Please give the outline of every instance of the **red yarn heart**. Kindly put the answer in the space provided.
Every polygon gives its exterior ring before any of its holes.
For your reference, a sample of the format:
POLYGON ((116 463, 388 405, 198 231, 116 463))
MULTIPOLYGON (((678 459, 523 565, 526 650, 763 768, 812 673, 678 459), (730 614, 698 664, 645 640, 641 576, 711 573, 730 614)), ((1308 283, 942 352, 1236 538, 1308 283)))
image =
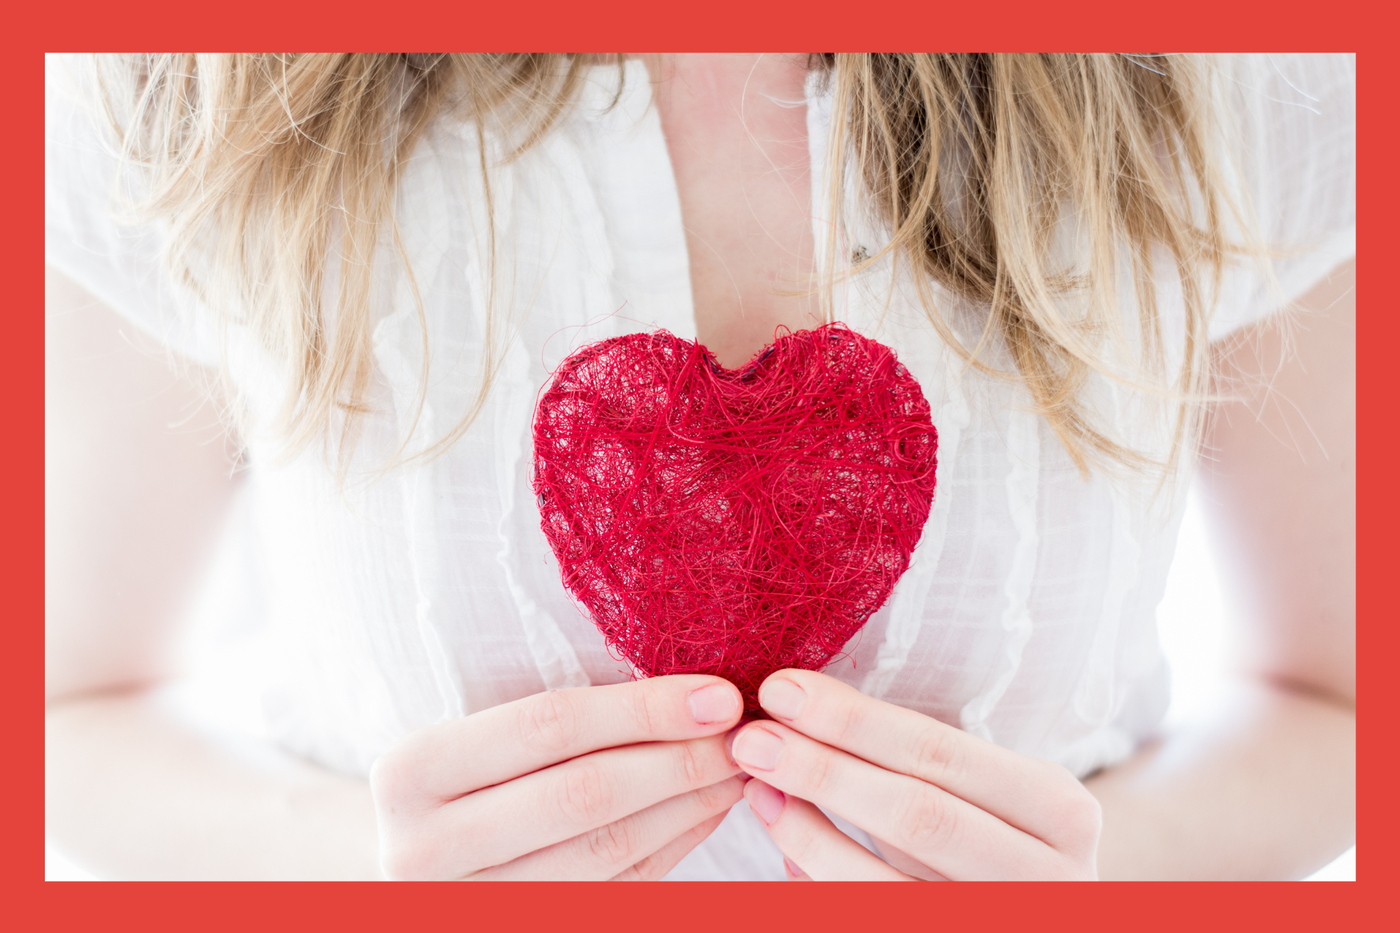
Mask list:
POLYGON ((822 669, 882 604, 906 569, 930 510, 935 486, 937 435, 919 385, 889 349, 838 324, 782 335, 741 370, 724 370, 706 348, 663 331, 609 339, 581 349, 564 361, 538 405, 534 428, 535 480, 544 531, 560 564, 564 585, 587 609, 610 645, 644 675, 701 672, 726 677, 743 692, 747 709, 757 710, 756 690, 769 672, 786 667, 822 669))

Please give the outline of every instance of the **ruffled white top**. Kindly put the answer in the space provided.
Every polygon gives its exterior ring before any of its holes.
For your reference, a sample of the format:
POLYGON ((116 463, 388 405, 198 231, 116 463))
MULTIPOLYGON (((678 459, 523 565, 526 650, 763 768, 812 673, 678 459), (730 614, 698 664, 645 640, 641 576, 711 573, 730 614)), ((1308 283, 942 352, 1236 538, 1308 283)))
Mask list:
MULTIPOLYGON (((212 311, 168 279, 157 264, 160 230, 117 223, 109 196, 120 167, 65 58, 48 66, 47 260, 171 349, 201 362, 226 361, 250 411, 245 509, 223 558, 221 604, 243 647, 238 684, 258 699, 267 738, 338 772, 364 775, 376 756, 418 727, 551 688, 615 682, 631 676, 564 589, 541 529, 530 482, 532 409, 553 368, 575 348, 606 337, 658 327, 695 338, 688 258, 677 191, 645 68, 631 63, 615 108, 616 68, 595 69, 578 107, 524 158, 492 169, 497 280, 490 283, 476 128, 443 121, 425 138, 402 184, 398 216, 427 323, 430 380, 422 414, 414 418, 424 342, 409 279, 386 257, 374 328, 375 412, 368 417, 357 464, 381 464, 407 437, 409 451, 435 443, 469 410, 479 381, 489 294, 512 321, 500 370, 479 418, 442 456, 340 488, 321 451, 281 464, 257 423, 282 396, 280 372, 239 327, 220 328, 212 311)), ((972 372, 929 326, 910 288, 877 270, 837 289, 835 318, 892 347, 921 384, 940 435, 936 499, 909 571, 828 672, 869 693, 1083 775, 1129 756, 1167 710, 1170 676, 1157 640, 1155 611, 1164 591, 1189 473, 1154 496, 1153 483, 1082 477, 1021 387, 972 372)), ((1221 93, 1244 130, 1237 177, 1270 243, 1288 248, 1274 264, 1277 289, 1249 262, 1232 266, 1211 331, 1217 337, 1277 310, 1354 252, 1354 57, 1305 55, 1231 57, 1221 93)), ((742 802, 719 830, 671 873, 682 878, 782 878, 781 856, 742 802)), ((1093 388, 1095 403, 1123 436, 1154 443, 1134 395, 1105 382, 1093 388)), ((829 102, 812 83, 807 101, 816 206, 822 204, 829 102)), ((843 230, 838 253, 878 250, 878 230, 843 230)), ((1183 318, 1179 293, 1162 285, 1167 321, 1183 318)), ((816 242, 825 243, 829 219, 816 216, 816 242)))

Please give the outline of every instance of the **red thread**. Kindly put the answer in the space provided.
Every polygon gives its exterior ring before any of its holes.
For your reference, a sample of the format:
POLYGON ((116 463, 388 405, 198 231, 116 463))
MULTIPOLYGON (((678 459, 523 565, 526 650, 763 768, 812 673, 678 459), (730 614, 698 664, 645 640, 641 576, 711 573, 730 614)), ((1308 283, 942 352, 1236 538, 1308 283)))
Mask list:
POLYGON ((558 560, 565 586, 588 610, 611 646, 643 674, 710 673, 729 679, 742 691, 748 711, 757 711, 756 689, 770 672, 787 667, 822 669, 885 601, 908 563, 931 508, 935 484, 937 434, 919 385, 888 348, 838 324, 783 334, 741 370, 724 370, 706 348, 663 331, 628 335, 589 345, 564 360, 538 405, 534 427, 534 481, 545 533, 558 560))

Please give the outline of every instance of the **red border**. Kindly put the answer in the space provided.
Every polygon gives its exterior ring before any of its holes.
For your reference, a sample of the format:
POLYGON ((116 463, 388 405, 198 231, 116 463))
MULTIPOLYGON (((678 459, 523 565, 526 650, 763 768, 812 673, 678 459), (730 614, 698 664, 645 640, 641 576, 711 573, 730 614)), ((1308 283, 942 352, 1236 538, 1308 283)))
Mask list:
POLYGON ((1255 11, 1250 4, 1224 4, 1216 0, 1176 0, 1168 6, 1135 8, 1118 0, 1088 0, 1073 4, 1010 0, 989 4, 938 4, 912 0, 891 0, 865 5, 837 0, 768 0, 713 0, 685 5, 646 0, 609 0, 592 3, 538 0, 527 5, 503 3, 474 5, 446 0, 427 0, 391 7, 362 0, 294 4, 264 0, 204 8, 179 0, 148 0, 138 6, 76 0, 50 11, 32 13, 29 35, 45 51, 146 50, 197 42, 200 51, 243 51, 274 46, 307 50, 364 51, 392 48, 436 52, 444 46, 478 51, 572 51, 623 46, 681 51, 757 51, 794 48, 912 50, 935 46, 1004 51, 1119 51, 1127 47, 1200 51, 1352 51, 1367 37, 1366 17, 1342 4, 1320 5, 1281 0, 1255 11))
POLYGON ((3 858, 10 897, 4 915, 36 920, 13 927, 184 929, 400 928, 427 919, 455 928, 616 928, 646 925, 670 931, 741 927, 874 929, 963 925, 1057 927, 1348 929, 1380 916, 1392 874, 1396 805, 1385 780, 1396 758, 1382 711, 1394 707, 1396 678, 1380 672, 1396 655, 1396 627, 1385 586, 1397 528, 1394 485, 1386 477, 1398 451, 1388 414, 1400 316, 1369 306, 1359 329, 1359 511, 1358 586, 1364 714, 1358 785, 1366 868, 1355 885, 1020 886, 1013 888, 889 886, 875 890, 801 885, 531 886, 185 885, 66 885, 42 882, 40 667, 42 648, 42 413, 41 154, 42 51, 196 47, 207 50, 285 47, 331 49, 456 47, 557 50, 604 47, 752 50, 762 47, 891 48, 899 45, 1018 49, 1355 50, 1359 67, 1360 238, 1379 256, 1394 246, 1395 73, 1393 27, 1346 4, 1278 3, 1240 10, 1201 0, 1137 7, 1101 0, 1076 6, 1019 0, 990 4, 788 2, 764 7, 734 0, 678 5, 656 2, 489 4, 487 9, 435 0, 396 7, 343 2, 319 8, 264 0, 207 7, 161 0, 137 5, 83 2, 8 12, 3 65, 14 143, 0 149, 15 181, 7 194, 24 221, 3 233, 19 294, 0 372, 10 413, 5 548, 13 644, 2 693, 10 716, 3 781, 11 831, 3 858))

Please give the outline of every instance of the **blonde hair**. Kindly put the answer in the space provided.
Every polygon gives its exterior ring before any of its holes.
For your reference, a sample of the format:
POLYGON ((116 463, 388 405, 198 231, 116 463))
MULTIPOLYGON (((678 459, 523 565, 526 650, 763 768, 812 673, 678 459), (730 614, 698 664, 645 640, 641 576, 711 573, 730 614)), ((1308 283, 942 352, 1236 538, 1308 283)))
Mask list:
MULTIPOLYGON (((819 55, 810 60, 833 83, 832 160, 830 208, 842 229, 846 179, 858 179, 868 208, 891 235, 887 247, 837 274, 856 275, 884 261, 910 273, 932 327, 973 366, 994 376, 1019 380, 1082 472, 1092 464, 1170 467, 1195 432, 1206 380, 1208 300, 1228 254, 1226 211, 1247 230, 1225 187, 1209 56, 921 53, 819 55), (1126 446, 1092 417, 1083 389, 1097 372, 1174 402, 1174 441, 1166 461, 1126 446), (1163 247, 1175 266, 1185 304, 1185 348, 1179 369, 1169 373, 1152 254, 1163 247), (1116 280, 1127 247, 1139 319, 1136 373, 1110 363, 1106 346, 1125 343, 1116 280), (1079 267, 1060 268, 1052 257, 1054 232, 1068 209, 1087 236, 1088 257, 1079 267), (931 290, 935 283, 983 312, 981 334, 967 347, 931 290), (1014 372, 990 365, 984 350, 999 339, 1010 352, 1014 372)), ((289 370, 293 380, 278 422, 291 452, 336 433, 343 467, 368 401, 373 256, 399 243, 393 208, 398 179, 426 128, 440 117, 488 124, 513 140, 506 158, 517 157, 547 133, 569 106, 587 68, 621 57, 538 54, 164 54, 120 60, 107 79, 107 100, 128 156, 147 168, 145 210, 170 224, 170 263, 211 305, 236 315, 289 370), (332 259, 338 264, 337 292, 330 302, 323 293, 332 259), (133 84, 117 93, 114 74, 133 84)), ((488 339, 477 403, 434 451, 460 437, 479 411, 496 370, 495 341, 488 339)), ((478 134, 489 200, 487 132, 478 134)))

